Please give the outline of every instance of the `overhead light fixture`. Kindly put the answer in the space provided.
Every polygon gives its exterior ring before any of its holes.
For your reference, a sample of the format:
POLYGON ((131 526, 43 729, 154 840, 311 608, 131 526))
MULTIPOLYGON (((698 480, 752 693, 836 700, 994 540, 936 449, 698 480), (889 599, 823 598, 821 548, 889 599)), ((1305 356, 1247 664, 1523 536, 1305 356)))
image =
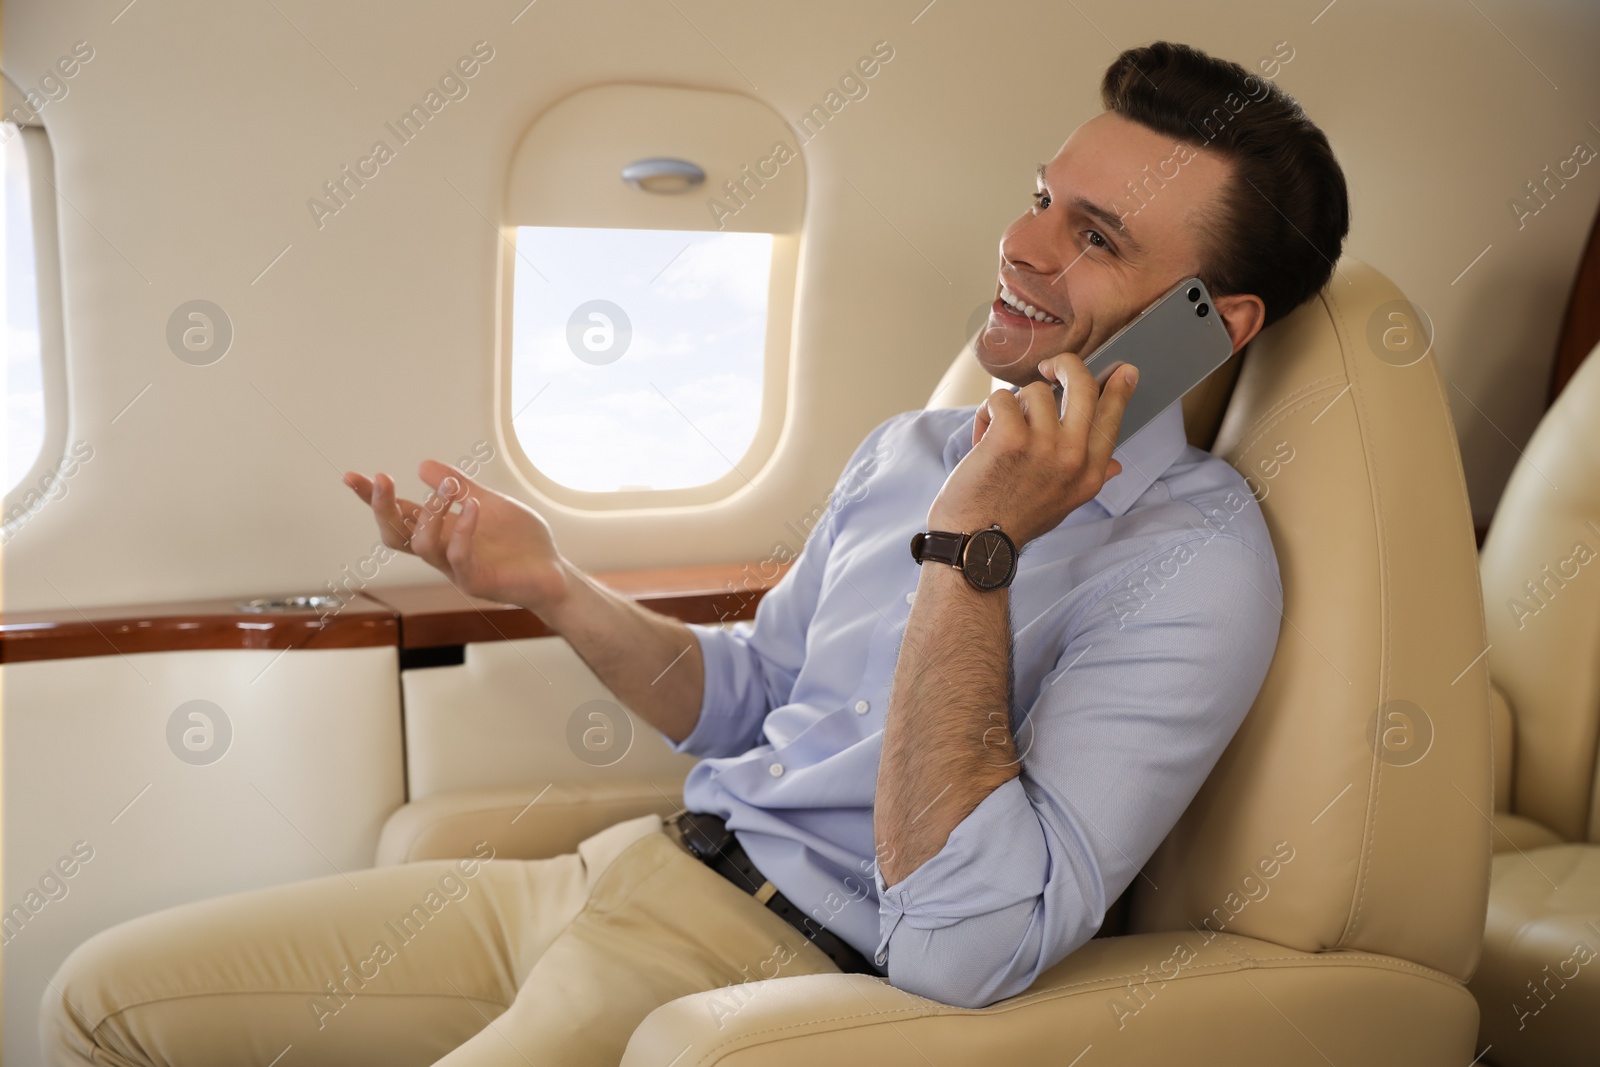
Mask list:
POLYGON ((637 161, 623 168, 620 175, 626 183, 635 188, 646 192, 669 194, 685 192, 705 182, 705 173, 702 168, 686 160, 666 158, 652 158, 637 161))

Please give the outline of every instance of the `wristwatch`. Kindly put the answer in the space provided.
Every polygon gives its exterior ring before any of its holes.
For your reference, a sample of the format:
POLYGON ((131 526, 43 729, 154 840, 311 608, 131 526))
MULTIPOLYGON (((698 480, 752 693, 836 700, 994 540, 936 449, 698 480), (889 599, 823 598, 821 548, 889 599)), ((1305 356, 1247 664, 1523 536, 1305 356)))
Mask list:
POLYGON ((996 525, 970 534, 939 531, 920 532, 913 535, 910 546, 912 557, 919 565, 927 560, 945 563, 961 571, 971 585, 982 591, 990 591, 1008 586, 1016 574, 1018 553, 1014 542, 996 525))

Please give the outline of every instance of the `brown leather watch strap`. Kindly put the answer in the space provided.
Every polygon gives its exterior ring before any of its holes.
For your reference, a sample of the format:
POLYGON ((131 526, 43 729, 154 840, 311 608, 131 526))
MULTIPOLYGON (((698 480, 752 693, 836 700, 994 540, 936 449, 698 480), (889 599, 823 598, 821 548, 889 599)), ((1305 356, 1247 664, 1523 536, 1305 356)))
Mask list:
POLYGON ((911 557, 920 564, 926 561, 940 562, 959 569, 961 564, 962 552, 971 535, 945 531, 928 531, 914 534, 911 540, 911 557))

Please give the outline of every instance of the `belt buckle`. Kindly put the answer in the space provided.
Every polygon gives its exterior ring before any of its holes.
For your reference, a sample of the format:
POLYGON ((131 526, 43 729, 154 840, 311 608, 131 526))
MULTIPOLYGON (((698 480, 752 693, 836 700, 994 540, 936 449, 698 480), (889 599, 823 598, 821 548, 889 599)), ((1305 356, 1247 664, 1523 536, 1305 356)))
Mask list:
POLYGON ((686 812, 678 818, 684 843, 692 854, 704 863, 720 855, 725 846, 733 839, 733 834, 720 817, 706 813, 686 812))

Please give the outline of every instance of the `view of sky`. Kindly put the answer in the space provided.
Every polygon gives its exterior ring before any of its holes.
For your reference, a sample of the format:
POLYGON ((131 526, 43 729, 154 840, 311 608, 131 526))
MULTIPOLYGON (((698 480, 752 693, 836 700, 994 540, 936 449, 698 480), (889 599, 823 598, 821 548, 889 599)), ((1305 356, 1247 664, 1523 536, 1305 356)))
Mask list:
POLYGON ((32 467, 43 441, 44 417, 33 240, 25 152, 16 125, 0 123, 0 139, 5 139, 3 168, 4 206, 0 213, 0 237, 6 252, 0 260, 0 300, 4 301, 5 357, 0 363, 4 398, 4 432, 0 434, 6 492, 15 487, 32 467))
POLYGON ((723 476, 741 459, 754 437, 760 413, 772 237, 768 234, 693 231, 519 227, 513 289, 512 407, 515 435, 534 464, 553 481, 578 490, 665 489, 702 485, 723 476), (623 313, 588 306, 594 301, 608 301, 623 313))

